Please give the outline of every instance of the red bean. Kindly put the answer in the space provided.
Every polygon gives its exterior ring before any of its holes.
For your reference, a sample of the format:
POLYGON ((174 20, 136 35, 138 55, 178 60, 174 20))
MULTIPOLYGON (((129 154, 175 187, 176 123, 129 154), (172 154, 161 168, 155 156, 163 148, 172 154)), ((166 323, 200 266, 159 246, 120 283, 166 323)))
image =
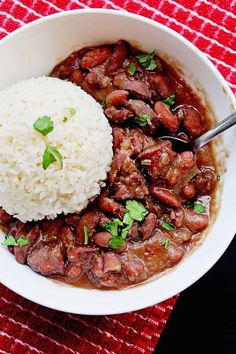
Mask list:
POLYGON ((154 110, 158 117, 162 125, 167 129, 173 132, 178 130, 179 124, 177 117, 173 115, 167 106, 167 105, 160 101, 158 102, 156 102, 154 106, 154 110))
POLYGON ((212 193, 213 189, 214 190, 216 183, 216 176, 214 172, 214 171, 210 170, 204 170, 202 171, 194 177, 193 182, 195 186, 196 190, 196 192, 200 195, 206 195, 212 193))
POLYGON ((176 163, 177 167, 183 170, 189 169, 193 167, 194 167, 195 163, 195 157, 191 151, 185 151, 177 155, 176 163))
POLYGON ((72 71, 69 76, 69 80, 77 85, 81 84, 84 81, 85 77, 83 73, 78 69, 76 69, 72 71))
POLYGON ((151 87, 155 89, 162 98, 166 98, 172 93, 173 93, 170 87, 169 79, 167 77, 160 73, 156 73, 154 74, 150 74, 148 81, 151 87))
POLYGON ((177 263, 178 262, 183 258, 184 254, 184 252, 182 248, 181 247, 181 246, 178 247, 170 246, 168 248, 168 256, 169 260, 173 263, 177 263))
POLYGON ((101 194, 99 198, 99 206, 101 209, 103 211, 118 217, 118 218, 123 219, 124 213, 125 213, 125 209, 123 205, 113 200, 114 199, 107 197, 109 196, 109 192, 106 190, 104 190, 101 194))
POLYGON ((120 68, 125 59, 127 55, 128 48, 127 47, 127 43, 123 41, 118 41, 120 42, 117 42, 116 46, 113 52, 106 65, 106 71, 108 75, 113 73, 118 69, 120 68))
POLYGON ((204 133, 206 131, 205 130, 200 114, 198 110, 192 106, 188 105, 182 105, 176 109, 176 114, 179 119, 182 120, 187 133, 193 137, 197 137, 204 133))
POLYGON ((125 135, 125 131, 122 128, 118 127, 114 127, 112 128, 113 138, 113 150, 116 151, 120 146, 123 140, 125 135))
POLYGON ((163 188, 155 187, 151 187, 150 189, 150 193, 152 194, 154 198, 167 205, 168 206, 177 208, 181 206, 181 202, 179 198, 172 192, 167 189, 163 188))
POLYGON ((151 237, 152 236, 156 226, 157 222, 157 216, 153 213, 149 213, 146 217, 142 225, 139 229, 139 230, 143 237, 143 240, 145 240, 151 237))
POLYGON ((119 109, 113 106, 111 106, 105 109, 105 113, 109 119, 111 121, 115 123, 122 123, 126 121, 129 118, 133 116, 133 113, 129 110, 123 107, 119 109))
POLYGON ((118 106, 125 103, 127 101, 129 93, 127 92, 129 91, 121 90, 114 90, 107 96, 106 101, 106 105, 109 106, 118 106))
POLYGON ((185 209, 184 214, 185 214, 184 221, 185 225, 193 232, 198 232, 202 231, 208 226, 209 220, 208 215, 200 213, 196 213, 193 209, 185 209))
POLYGON ((100 233, 96 233, 93 238, 96 245, 100 247, 103 247, 108 248, 109 246, 109 242, 112 236, 109 232, 98 232, 100 233))
POLYGON ((93 67, 97 66, 101 64, 107 60, 111 53, 111 51, 109 47, 105 46, 103 47, 101 47, 95 48, 87 52, 83 57, 80 63, 80 66, 84 69, 89 69, 93 67))
POLYGON ((84 243, 84 227, 87 227, 88 229, 89 240, 96 232, 96 227, 99 222, 100 218, 102 215, 103 214, 99 211, 95 209, 92 210, 88 211, 81 217, 81 218, 76 228, 76 236, 75 234, 76 241, 79 245, 83 245, 84 243))

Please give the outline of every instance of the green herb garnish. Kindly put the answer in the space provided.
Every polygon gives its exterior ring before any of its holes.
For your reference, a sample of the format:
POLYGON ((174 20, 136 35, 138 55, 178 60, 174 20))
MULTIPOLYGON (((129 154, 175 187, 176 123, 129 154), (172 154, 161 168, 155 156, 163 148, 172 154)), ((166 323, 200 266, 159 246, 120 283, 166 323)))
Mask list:
POLYGON ((163 103, 164 103, 170 107, 171 106, 175 104, 175 94, 173 94, 169 96, 164 100, 163 99, 163 103))
POLYGON ((194 204, 194 211, 198 213, 204 213, 205 212, 205 208, 201 203, 197 202, 194 204))
POLYGON ((7 236, 6 236, 4 241, 1 244, 4 246, 9 246, 22 247, 30 244, 31 242, 27 239, 21 236, 18 240, 14 240, 16 239, 11 235, 7 236))
POLYGON ((145 217, 148 213, 147 209, 139 202, 135 200, 128 200, 126 203, 126 208, 128 212, 130 217, 134 220, 141 221, 143 221, 145 217))
POLYGON ((162 222, 161 225, 161 227, 167 230, 168 231, 174 231, 175 229, 174 225, 170 224, 172 223, 166 222, 162 222))
POLYGON ((217 175, 217 181, 220 181, 220 177, 221 179, 220 175, 217 175))
POLYGON ((134 63, 132 63, 129 65, 128 72, 129 74, 133 76, 134 75, 136 71, 136 67, 134 63))
POLYGON ((41 116, 43 117, 39 117, 35 122, 34 121, 33 128, 44 136, 48 135, 54 128, 53 122, 49 116, 41 116))
POLYGON ((63 166, 62 157, 61 153, 58 151, 57 147, 54 147, 50 145, 46 144, 46 147, 43 156, 43 169, 47 169, 49 165, 57 161, 60 163, 61 168, 61 170, 63 166))
POLYGON ((66 117, 63 118, 63 123, 67 122, 68 120, 68 118, 66 117))
POLYGON ((154 51, 150 53, 141 54, 136 56, 136 57, 141 65, 143 67, 147 70, 149 71, 153 71, 157 66, 157 64, 154 59, 155 53, 155 51, 154 51))
POLYGON ((18 247, 20 247, 28 245, 31 243, 29 240, 21 236, 17 241, 18 247))
POLYGON ((108 231, 112 236, 112 237, 109 242, 109 244, 110 248, 115 249, 119 248, 120 246, 124 244, 124 239, 120 236, 118 235, 119 233, 118 227, 123 225, 123 222, 120 220, 116 218, 111 222, 103 222, 103 226, 107 232, 108 231))
POLYGON ((147 125, 148 123, 150 126, 151 122, 152 116, 148 114, 143 114, 145 115, 135 117, 135 123, 136 121, 139 125, 143 127, 147 125))
POLYGON ((122 237, 112 237, 109 242, 109 244, 110 248, 115 249, 117 249, 124 244, 125 241, 124 240, 122 237))
POLYGON ((109 242, 109 244, 110 248, 115 249, 119 248, 120 246, 124 244, 124 241, 127 236, 128 232, 131 228, 133 224, 134 220, 141 221, 143 220, 148 213, 148 212, 143 205, 135 200, 128 200, 126 203, 126 212, 122 221, 116 218, 111 222, 103 222, 103 226, 105 230, 109 232, 112 236, 112 237, 109 242), (119 229, 120 227, 120 231, 119 233, 119 229))
POLYGON ((128 233, 128 232, 131 228, 133 224, 133 218, 131 218, 129 212, 126 212, 123 219, 123 224, 126 225, 122 230, 121 235, 122 238, 125 239, 128 233))
POLYGON ((84 238, 84 245, 88 245, 89 239, 89 231, 87 226, 85 225, 83 226, 84 238))
POLYGON ((166 239, 161 242, 160 245, 161 246, 165 248, 168 248, 170 241, 167 237, 166 239))
POLYGON ((120 220, 116 218, 117 219, 115 219, 111 222, 103 222, 103 226, 105 230, 109 232, 113 237, 118 237, 118 227, 123 225, 122 221, 120 221, 120 220))

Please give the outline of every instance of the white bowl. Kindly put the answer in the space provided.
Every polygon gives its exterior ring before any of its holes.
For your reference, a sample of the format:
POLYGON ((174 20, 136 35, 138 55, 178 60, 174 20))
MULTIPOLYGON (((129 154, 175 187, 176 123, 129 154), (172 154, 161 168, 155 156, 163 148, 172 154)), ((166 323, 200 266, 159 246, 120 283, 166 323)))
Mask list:
MULTIPOLYGON (((67 56, 71 52, 84 46, 101 44, 122 39, 141 45, 143 49, 148 51, 156 49, 161 53, 170 55, 176 63, 180 64, 188 82, 193 85, 198 82, 208 95, 208 100, 211 104, 217 120, 221 120, 229 114, 235 106, 235 99, 226 82, 210 61, 193 45, 175 32, 162 25, 142 17, 123 12, 96 9, 94 10, 82 10, 61 13, 44 18, 29 24, 11 34, 0 42, 0 89, 18 80, 35 77, 49 73, 56 63, 67 56)), ((45 306, 55 309, 72 313, 93 315, 122 313, 139 309, 158 303, 176 294, 192 284, 208 271, 224 252, 232 239, 236 230, 236 190, 235 186, 236 168, 235 129, 231 129, 224 136, 225 147, 230 153, 226 162, 227 170, 224 175, 223 190, 220 210, 216 221, 200 246, 188 256, 175 268, 167 272, 161 277, 145 284, 121 291, 109 291, 89 290, 77 288, 59 284, 32 271, 29 267, 18 264, 13 256, 4 247, 0 247, 0 281, 9 288, 28 299, 45 306)), ((222 148, 222 143, 218 147, 222 148)))

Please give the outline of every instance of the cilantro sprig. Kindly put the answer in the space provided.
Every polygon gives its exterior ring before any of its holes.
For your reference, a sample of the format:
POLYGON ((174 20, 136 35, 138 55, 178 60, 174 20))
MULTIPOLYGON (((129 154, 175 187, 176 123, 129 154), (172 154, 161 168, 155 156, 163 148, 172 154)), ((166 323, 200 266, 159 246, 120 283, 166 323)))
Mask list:
POLYGON ((119 218, 114 219, 112 222, 103 222, 103 226, 105 230, 109 232, 112 236, 112 237, 109 242, 109 244, 110 248, 115 249, 116 249, 123 245, 127 236, 128 232, 131 228, 133 224, 134 221, 143 221, 148 212, 144 206, 139 202, 135 200, 128 200, 126 203, 126 211, 122 222, 119 218))
POLYGON ((168 248, 170 241, 167 237, 166 239, 161 242, 160 245, 161 246, 165 248, 168 248))
POLYGON ((61 170, 63 166, 62 156, 57 147, 46 144, 46 147, 43 156, 43 169, 45 170, 53 163, 57 161, 60 163, 61 170))
POLYGON ((54 126, 53 122, 49 116, 45 115, 45 116, 40 117, 34 122, 33 126, 34 130, 38 131, 40 133, 44 136, 48 135, 52 130, 53 132, 54 126))
POLYGON ((163 100, 163 104, 164 103, 169 107, 170 107, 175 104, 175 94, 171 94, 173 95, 169 95, 166 99, 163 100))
POLYGON ((7 235, 9 236, 5 236, 5 240, 1 243, 2 245, 7 247, 9 246, 22 247, 31 244, 31 242, 27 239, 22 236, 18 238, 20 239, 15 240, 15 238, 11 235, 7 235))
POLYGON ((161 225, 161 227, 168 231, 174 231, 175 230, 175 226, 168 222, 162 222, 161 225))
POLYGON ((143 206, 143 204, 135 200, 128 200, 126 203, 126 209, 129 214, 130 217, 135 220, 140 221, 144 220, 145 217, 148 213, 147 209, 143 206))
POLYGON ((89 231, 87 226, 85 225, 83 226, 84 238, 84 245, 88 245, 89 241, 89 231))
POLYGON ((205 212, 205 208, 200 202, 196 202, 194 205, 194 211, 198 213, 204 213, 205 212))
POLYGON ((154 60, 155 52, 156 51, 152 51, 151 53, 140 54, 136 56, 139 62, 142 67, 149 71, 152 71, 156 69, 157 65, 156 61, 154 60))
POLYGON ((146 126, 147 124, 150 125, 151 123, 152 116, 148 114, 144 114, 140 116, 137 116, 134 118, 135 122, 139 124, 142 127, 146 126))
POLYGON ((130 63, 128 70, 128 72, 132 77, 134 75, 136 71, 136 67, 134 63, 130 63))

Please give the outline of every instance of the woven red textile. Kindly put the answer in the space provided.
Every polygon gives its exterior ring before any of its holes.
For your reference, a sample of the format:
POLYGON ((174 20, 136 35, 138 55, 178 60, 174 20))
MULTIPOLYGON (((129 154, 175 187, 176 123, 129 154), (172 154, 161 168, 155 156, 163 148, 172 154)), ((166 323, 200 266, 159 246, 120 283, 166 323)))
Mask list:
MULTIPOLYGON (((108 354, 149 353, 153 351, 177 298, 176 296, 158 305, 139 311, 122 315, 106 316, 80 316, 62 313, 42 307, 22 298, 0 284, 0 353, 26 354, 43 353, 80 353, 85 354, 104 353, 108 354)), ((232 89, 236 94, 236 39, 235 35, 236 19, 236 0, 230 0, 131 0, 0 0, 0 39, 4 36, 23 25, 36 19, 59 11, 83 8, 107 8, 120 10, 124 9, 150 18, 164 24, 182 34, 206 54, 223 75, 230 85, 232 89)))

